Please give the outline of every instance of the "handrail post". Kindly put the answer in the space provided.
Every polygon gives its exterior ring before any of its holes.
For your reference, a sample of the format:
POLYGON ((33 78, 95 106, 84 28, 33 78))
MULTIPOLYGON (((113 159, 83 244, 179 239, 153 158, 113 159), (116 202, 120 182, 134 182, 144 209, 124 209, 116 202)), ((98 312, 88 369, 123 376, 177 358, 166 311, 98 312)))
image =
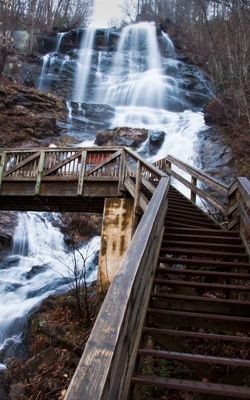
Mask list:
POLYGON ((35 191, 35 195, 39 195, 40 194, 41 186, 42 176, 44 168, 45 155, 45 151, 42 150, 40 153, 40 155, 38 167, 38 173, 36 181, 35 191))
POLYGON ((6 152, 2 152, 1 155, 0 170, 0 190, 1 192, 2 181, 4 170, 5 163, 6 159, 6 152))
POLYGON ((141 211, 139 206, 140 200, 141 183, 142 165, 140 161, 140 160, 137 161, 136 176, 135 189, 134 208, 134 225, 133 230, 134 232, 136 228, 139 221, 139 216, 141 215, 141 211))
MULTIPOLYGON (((196 201, 196 195, 195 191, 191 190, 191 200, 195 205, 196 201)), ((196 187, 197 187, 197 178, 196 178, 192 176, 191 179, 191 184, 196 187)))
POLYGON ((228 230, 231 230, 235 228, 239 227, 240 221, 240 216, 238 206, 238 198, 239 196, 238 183, 239 182, 235 181, 229 186, 228 190, 227 199, 227 212, 228 226, 228 230))
POLYGON ((83 194, 84 178, 86 165, 87 154, 87 151, 85 150, 83 150, 81 156, 81 163, 79 175, 78 185, 77 190, 77 194, 78 196, 82 196, 83 194))
POLYGON ((248 178, 244 177, 239 177, 238 180, 238 186, 239 196, 238 201, 239 223, 240 233, 250 258, 250 181, 248 178))

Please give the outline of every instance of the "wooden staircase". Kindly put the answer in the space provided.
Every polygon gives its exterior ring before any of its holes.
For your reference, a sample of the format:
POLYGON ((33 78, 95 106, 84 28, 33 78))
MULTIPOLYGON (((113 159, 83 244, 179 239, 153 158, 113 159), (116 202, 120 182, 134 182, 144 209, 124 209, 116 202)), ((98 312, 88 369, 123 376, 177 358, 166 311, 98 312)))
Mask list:
POLYGON ((165 221, 165 230, 162 241, 157 267, 139 347, 132 382, 130 398, 138 400, 143 399, 181 400, 188 399, 192 400, 239 399, 250 399, 250 363, 249 359, 250 331, 250 270, 249 258, 238 232, 225 230, 179 192, 171 186, 168 195, 168 209, 165 221))

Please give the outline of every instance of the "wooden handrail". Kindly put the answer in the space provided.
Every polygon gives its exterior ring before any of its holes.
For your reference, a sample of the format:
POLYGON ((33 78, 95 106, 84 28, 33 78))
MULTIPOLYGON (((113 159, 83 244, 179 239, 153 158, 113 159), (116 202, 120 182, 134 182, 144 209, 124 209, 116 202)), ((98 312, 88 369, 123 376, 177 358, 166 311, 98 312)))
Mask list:
POLYGON ((189 174, 193 177, 205 184, 219 193, 223 195, 227 195, 228 186, 214 178, 203 172, 179 160, 174 157, 170 155, 166 157, 166 160, 172 164, 173 164, 189 174))
POLYGON ((169 177, 162 177, 148 206, 139 224, 124 258, 117 273, 112 282, 89 338, 79 364, 66 394, 65 400, 102 400, 126 399, 127 397, 132 373, 135 361, 135 356, 141 333, 152 286, 154 273, 157 263, 161 239, 163 234, 164 220, 167 208, 167 195, 170 183, 169 177))

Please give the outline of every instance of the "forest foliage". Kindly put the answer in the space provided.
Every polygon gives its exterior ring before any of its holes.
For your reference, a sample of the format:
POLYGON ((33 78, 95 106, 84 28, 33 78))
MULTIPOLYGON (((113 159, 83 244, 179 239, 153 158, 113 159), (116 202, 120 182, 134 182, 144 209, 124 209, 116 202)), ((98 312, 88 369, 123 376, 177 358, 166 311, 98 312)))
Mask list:
POLYGON ((124 0, 124 10, 128 18, 132 21, 157 21, 160 25, 170 21, 178 26, 182 33, 183 47, 192 49, 195 61, 205 69, 211 77, 216 94, 226 107, 226 114, 230 122, 250 125, 250 81, 249 77, 250 67, 250 0, 245 0, 124 0))

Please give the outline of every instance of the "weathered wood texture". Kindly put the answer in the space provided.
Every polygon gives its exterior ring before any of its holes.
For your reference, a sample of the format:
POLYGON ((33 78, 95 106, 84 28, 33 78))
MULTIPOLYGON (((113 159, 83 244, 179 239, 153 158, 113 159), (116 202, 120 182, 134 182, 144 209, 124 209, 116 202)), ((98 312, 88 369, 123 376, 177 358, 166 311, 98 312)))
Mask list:
POLYGON ((99 257, 98 284, 98 288, 101 293, 106 293, 116 273, 130 243, 132 238, 133 216, 134 200, 126 198, 112 198, 110 199, 105 199, 105 202, 103 216, 101 238, 101 247, 99 257))
POLYGON ((152 285, 154 272, 156 267, 159 250, 159 246, 163 232, 164 218, 167 208, 167 195, 170 181, 168 177, 162 177, 148 206, 139 224, 129 247, 118 271, 112 282, 79 364, 66 395, 66 400, 96 400, 101 399, 110 400, 127 398, 136 353, 152 285))
POLYGON ((248 251, 248 252, 250 256, 250 180, 244 177, 239 177, 238 180, 239 198, 238 203, 239 207, 240 225, 240 232, 244 243, 248 251))

